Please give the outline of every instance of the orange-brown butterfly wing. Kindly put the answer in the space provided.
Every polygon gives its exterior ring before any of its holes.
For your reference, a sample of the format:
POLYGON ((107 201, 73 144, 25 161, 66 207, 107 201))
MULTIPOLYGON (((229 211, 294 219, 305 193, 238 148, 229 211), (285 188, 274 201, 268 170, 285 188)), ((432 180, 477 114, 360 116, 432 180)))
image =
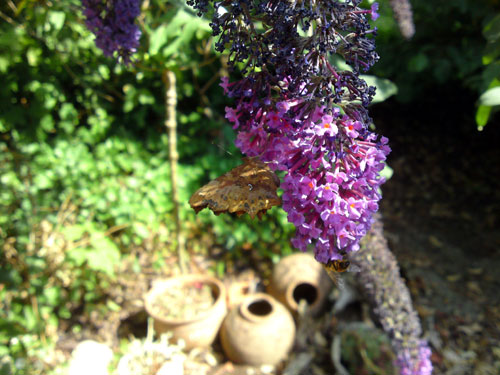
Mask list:
POLYGON ((216 215, 226 212, 238 214, 238 216, 247 213, 253 218, 256 216, 260 217, 269 209, 274 206, 282 204, 280 199, 275 192, 279 186, 279 180, 275 174, 270 170, 268 166, 257 158, 252 158, 244 158, 244 163, 236 167, 230 171, 205 185, 196 191, 189 200, 189 204, 197 213, 201 210, 207 207, 213 211, 216 215))

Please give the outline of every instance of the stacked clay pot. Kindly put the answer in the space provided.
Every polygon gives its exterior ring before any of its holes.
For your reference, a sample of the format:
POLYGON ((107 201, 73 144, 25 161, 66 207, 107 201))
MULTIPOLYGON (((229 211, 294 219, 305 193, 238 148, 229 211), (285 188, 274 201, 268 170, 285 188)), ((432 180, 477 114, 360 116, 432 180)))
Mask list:
POLYGON ((196 274, 178 276, 155 282, 152 288, 145 296, 145 308, 148 314, 154 318, 154 329, 157 334, 169 331, 173 333, 173 340, 183 339, 187 350, 196 347, 206 347, 212 344, 217 334, 221 324, 227 313, 226 300, 226 293, 225 286, 217 279, 208 275, 196 274), (178 288, 198 285, 203 284, 210 286, 215 302, 211 307, 195 318, 189 319, 172 319, 161 316, 154 310, 154 300, 161 297, 165 290, 169 288, 178 288))
POLYGON ((299 302, 303 299, 307 302, 308 308, 308 313, 314 315, 319 313, 333 286, 332 282, 322 265, 310 254, 304 253, 296 253, 289 256, 282 258, 278 264, 274 267, 268 292, 277 299, 284 304, 293 312, 297 311, 299 302))
POLYGON ((279 302, 267 294, 257 293, 246 297, 239 306, 233 308, 223 322, 220 333, 221 343, 225 353, 233 362, 255 366, 264 365, 276 365, 285 358, 292 347, 295 336, 295 324, 289 311, 279 302))

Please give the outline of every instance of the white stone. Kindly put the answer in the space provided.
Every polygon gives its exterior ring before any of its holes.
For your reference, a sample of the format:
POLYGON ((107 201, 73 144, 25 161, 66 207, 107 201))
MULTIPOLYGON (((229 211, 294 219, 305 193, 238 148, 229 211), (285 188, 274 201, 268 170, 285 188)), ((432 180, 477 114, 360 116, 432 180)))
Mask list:
POLYGON ((86 340, 79 343, 72 352, 68 375, 109 375, 108 366, 113 356, 113 352, 107 345, 91 340, 86 340))
POLYGON ((183 362, 184 364, 184 358, 179 356, 175 356, 170 360, 164 362, 160 369, 157 371, 156 375, 183 375, 184 373, 183 362))

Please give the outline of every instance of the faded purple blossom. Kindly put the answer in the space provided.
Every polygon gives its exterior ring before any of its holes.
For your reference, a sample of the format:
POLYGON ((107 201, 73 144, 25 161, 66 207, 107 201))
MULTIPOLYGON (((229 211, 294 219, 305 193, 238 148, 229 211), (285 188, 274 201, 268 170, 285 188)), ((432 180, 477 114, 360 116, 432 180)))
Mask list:
POLYGON ((360 286, 373 306, 373 310, 385 332, 388 334, 397 357, 396 364, 399 368, 401 375, 432 375, 431 351, 426 341, 420 338, 422 331, 418 316, 413 307, 410 293, 404 281, 401 277, 397 262, 390 250, 383 234, 383 226, 379 215, 374 215, 375 219, 371 229, 363 241, 360 251, 350 254, 350 260, 360 268, 359 276, 360 286))
POLYGON ((137 51, 141 34, 139 27, 135 24, 135 20, 140 14, 140 0, 82 0, 83 9, 83 13, 86 18, 85 23, 89 30, 93 32, 96 37, 95 43, 103 52, 105 56, 111 57, 116 53, 119 59, 128 65, 131 55, 137 51))
POLYGON ((379 4, 377 3, 373 3, 371 7, 371 17, 374 22, 377 18, 378 20, 379 15, 378 11, 379 7, 379 4))
POLYGON ((404 349, 399 353, 395 364, 399 367, 401 375, 428 375, 432 374, 433 367, 431 362, 430 357, 432 353, 426 342, 422 340, 419 344, 417 348, 412 350, 417 353, 413 353, 411 349, 404 349))
POLYGON ((399 26, 401 33, 405 39, 411 39, 415 33, 415 26, 413 20, 413 14, 411 4, 409 0, 390 0, 390 4, 394 14, 394 18, 395 18, 399 26))

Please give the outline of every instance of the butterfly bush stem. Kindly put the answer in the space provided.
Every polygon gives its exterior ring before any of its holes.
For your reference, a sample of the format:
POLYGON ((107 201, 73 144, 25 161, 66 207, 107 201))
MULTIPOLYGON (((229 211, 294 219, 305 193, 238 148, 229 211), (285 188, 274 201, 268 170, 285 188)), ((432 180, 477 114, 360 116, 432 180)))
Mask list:
POLYGON ((393 348, 397 356, 396 363, 400 370, 400 375, 430 375, 432 371, 432 364, 430 360, 431 351, 426 341, 421 339, 421 327, 419 319, 413 308, 410 293, 400 275, 400 271, 395 258, 388 247, 387 242, 383 235, 383 228, 380 216, 376 214, 376 218, 369 233, 362 242, 361 248, 358 252, 351 254, 350 258, 362 269, 359 274, 360 284, 374 307, 374 311, 378 318, 385 332, 389 334, 393 348))

